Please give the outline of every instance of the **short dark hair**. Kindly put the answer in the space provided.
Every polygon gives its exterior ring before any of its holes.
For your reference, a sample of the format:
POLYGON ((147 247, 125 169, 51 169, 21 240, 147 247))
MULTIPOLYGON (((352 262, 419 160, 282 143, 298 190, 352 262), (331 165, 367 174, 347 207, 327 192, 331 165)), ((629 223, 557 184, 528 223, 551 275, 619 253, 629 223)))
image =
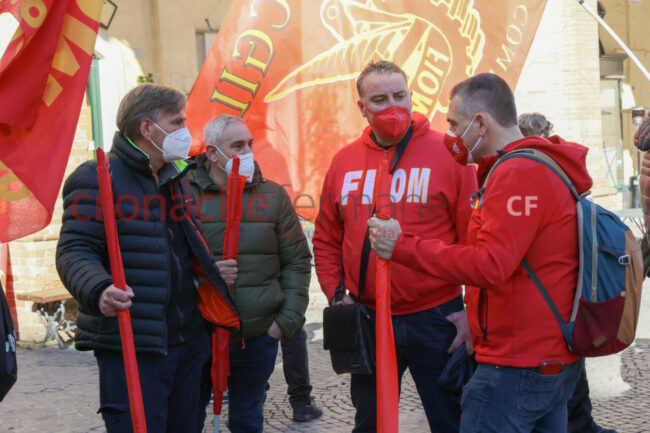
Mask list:
POLYGON ((362 87, 364 79, 369 75, 373 73, 380 75, 386 75, 394 73, 399 73, 403 75, 408 84, 408 79, 404 71, 398 66, 395 63, 384 60, 376 61, 372 61, 362 70, 358 77, 356 82, 357 88, 358 93, 361 98, 362 94, 362 87))
POLYGON ((155 122, 165 113, 177 113, 184 109, 186 103, 186 99, 184 94, 178 90, 167 86, 156 84, 142 84, 129 91, 124 97, 120 103, 116 119, 116 123, 120 134, 131 139, 142 138, 139 128, 141 122, 148 118, 155 122))
POLYGON ((500 77, 492 73, 482 73, 467 79, 457 84, 451 91, 451 98, 457 95, 460 99, 460 111, 464 113, 466 117, 470 118, 480 111, 484 111, 490 114, 501 126, 508 127, 517 125, 517 116, 515 103, 513 94, 507 83, 500 77))
POLYGON ((524 136, 539 136, 545 138, 550 136, 553 128, 553 124, 547 120, 545 116, 539 113, 525 113, 520 115, 518 121, 519 128, 524 136))

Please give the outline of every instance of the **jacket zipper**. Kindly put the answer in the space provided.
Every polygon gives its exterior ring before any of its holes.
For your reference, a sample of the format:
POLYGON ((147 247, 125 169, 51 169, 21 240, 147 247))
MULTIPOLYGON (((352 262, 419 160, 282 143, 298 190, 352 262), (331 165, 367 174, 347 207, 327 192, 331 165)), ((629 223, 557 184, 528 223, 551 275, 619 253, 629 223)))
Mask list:
MULTIPOLYGON (((161 213, 165 213, 160 217, 164 219, 160 222, 163 223, 163 230, 165 234, 166 244, 165 242, 166 248, 168 280, 170 282, 172 281, 169 277, 169 273, 171 268, 170 247, 170 240, 166 222, 167 214, 166 202, 161 210, 161 213)), ((169 344, 168 340, 169 336, 169 331, 166 317, 169 305, 171 295, 170 293, 171 289, 169 286, 166 291, 166 297, 165 302, 163 308, 163 325, 164 331, 165 345, 164 354, 167 355, 168 353, 169 344)), ((160 191, 160 186, 155 182, 159 193, 160 191)))
MULTIPOLYGON (((177 302, 176 306, 176 310, 178 314, 179 320, 179 338, 181 343, 184 343, 185 341, 182 334, 183 332, 183 327, 184 317, 181 309, 179 304, 177 302)), ((177 277, 177 289, 182 290, 181 285, 182 281, 180 273, 181 266, 180 265, 180 261, 178 257, 174 256, 179 273, 177 277)), ((178 298, 180 298, 180 293, 178 293, 178 298)))
MULTIPOLYGON (((182 285, 181 265, 180 260, 174 253, 174 259, 175 259, 178 272, 177 279, 176 284, 177 282, 177 288, 179 291, 177 294, 179 301, 181 297, 182 285)), ((179 304, 177 302, 176 307, 179 319, 179 331, 178 333, 181 344, 185 342, 183 336, 183 327, 184 317, 179 304)), ((173 184, 170 184, 170 191, 173 197, 173 184)))

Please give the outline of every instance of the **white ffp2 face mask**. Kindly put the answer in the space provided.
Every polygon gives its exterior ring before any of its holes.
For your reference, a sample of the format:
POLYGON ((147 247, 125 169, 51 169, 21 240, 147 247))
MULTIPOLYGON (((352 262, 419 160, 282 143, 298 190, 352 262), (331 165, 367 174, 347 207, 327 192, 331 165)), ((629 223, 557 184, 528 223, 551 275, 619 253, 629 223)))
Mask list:
MULTIPOLYGON (((255 170, 255 164, 253 151, 242 155, 236 155, 240 158, 239 174, 242 176, 246 176, 246 182, 251 184, 255 170)), ((228 159, 225 168, 221 167, 229 176, 232 172, 233 158, 228 158, 224 153, 218 146, 214 146, 216 150, 228 159)))
POLYGON ((152 123, 161 130, 165 135, 162 145, 162 149, 158 146, 157 146, 153 140, 149 140, 157 149, 161 151, 164 162, 170 162, 178 160, 183 160, 187 158, 192 142, 192 138, 188 128, 184 127, 176 130, 170 133, 168 133, 155 122, 152 123))

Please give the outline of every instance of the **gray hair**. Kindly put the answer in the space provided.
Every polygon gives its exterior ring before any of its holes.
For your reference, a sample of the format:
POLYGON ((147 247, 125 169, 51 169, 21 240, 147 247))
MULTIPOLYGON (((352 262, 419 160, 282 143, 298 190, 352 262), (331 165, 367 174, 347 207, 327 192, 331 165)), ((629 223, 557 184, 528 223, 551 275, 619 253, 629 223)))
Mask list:
POLYGON ((217 146, 221 147, 225 128, 230 124, 234 122, 239 122, 246 125, 245 121, 240 117, 229 114, 222 114, 212 119, 205 125, 204 132, 204 142, 206 147, 211 146, 215 147, 217 146))
POLYGON ((520 115, 518 121, 519 128, 524 136, 539 136, 544 138, 548 138, 552 134, 553 124, 547 120, 545 116, 539 113, 525 113, 520 115))

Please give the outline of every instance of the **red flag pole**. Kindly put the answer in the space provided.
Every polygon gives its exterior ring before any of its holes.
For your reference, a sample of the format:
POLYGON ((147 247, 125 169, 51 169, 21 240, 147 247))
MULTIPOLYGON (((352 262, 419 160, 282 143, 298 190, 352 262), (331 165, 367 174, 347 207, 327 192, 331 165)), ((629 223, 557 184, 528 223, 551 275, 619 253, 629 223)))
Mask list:
MULTIPOLYGON (((239 175, 240 158, 233 154, 232 170, 228 178, 226 225, 224 234, 223 255, 223 260, 236 259, 237 257, 242 206, 242 196, 245 185, 246 177, 239 175)), ((223 394, 227 389, 227 379, 230 373, 229 368, 229 352, 230 332, 218 326, 212 337, 212 355, 211 376, 213 384, 213 393, 214 433, 218 433, 220 428, 220 416, 222 409, 223 394)))
MULTIPOLYGON (((399 424, 399 397, 396 354, 391 315, 390 261, 376 257, 376 364, 377 408, 377 427, 378 433, 397 433, 399 424)), ((383 219, 391 218, 388 209, 391 204, 390 193, 390 176, 388 170, 389 164, 386 157, 381 162, 379 171, 377 201, 377 217, 383 219)), ((384 236, 391 235, 384 232, 384 236)))
MULTIPOLYGON (((101 204, 103 215, 108 249, 114 286, 122 290, 126 290, 126 282, 117 233, 113 195, 108 167, 108 162, 102 149, 98 147, 96 151, 97 159, 97 171, 101 204)), ((143 403, 131 321, 130 313, 128 309, 118 311, 118 318, 129 400, 130 410, 134 433, 146 433, 147 429, 143 403)))

